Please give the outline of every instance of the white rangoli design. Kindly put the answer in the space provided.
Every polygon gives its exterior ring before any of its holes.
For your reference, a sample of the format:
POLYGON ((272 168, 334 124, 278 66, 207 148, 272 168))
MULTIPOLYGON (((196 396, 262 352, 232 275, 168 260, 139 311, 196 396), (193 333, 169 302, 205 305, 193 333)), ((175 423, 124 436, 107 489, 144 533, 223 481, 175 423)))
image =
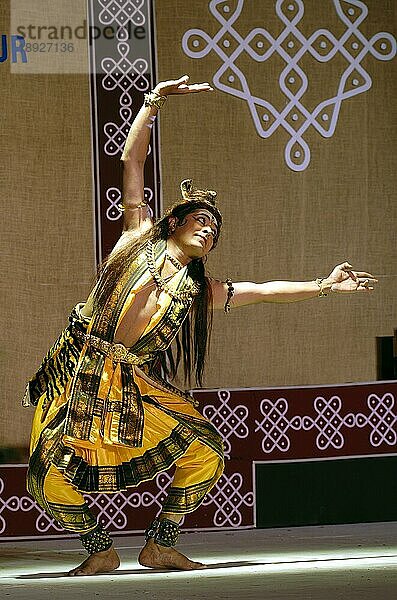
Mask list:
POLYGON ((249 430, 246 421, 249 414, 248 408, 241 403, 233 408, 229 405, 230 396, 230 392, 226 390, 219 390, 218 395, 220 403, 219 407, 212 404, 206 405, 203 410, 204 416, 210 420, 215 426, 223 438, 225 457, 229 459, 232 450, 230 437, 235 436, 241 439, 249 437, 249 430))
POLYGON ((142 26, 145 22, 145 17, 142 10, 145 0, 99 0, 99 3, 102 7, 99 17, 100 22, 104 24, 109 24, 115 21, 121 26, 124 26, 130 20, 137 26, 142 26))
POLYGON ((215 526, 220 527, 230 526, 237 527, 241 525, 243 516, 241 510, 244 506, 252 508, 254 505, 254 495, 252 491, 245 492, 241 489, 243 486, 243 477, 241 473, 234 473, 228 476, 224 473, 221 477, 216 485, 207 495, 202 505, 208 505, 213 504, 216 506, 216 510, 213 521, 215 526))
POLYGON ((367 404, 370 410, 370 414, 366 415, 362 413, 355 414, 350 412, 342 416, 342 401, 339 396, 333 396, 328 400, 322 396, 316 397, 313 403, 316 414, 314 418, 308 415, 288 415, 289 404, 285 398, 280 398, 274 401, 264 398, 260 404, 260 410, 264 418, 260 421, 255 419, 255 432, 261 431, 264 435, 262 442, 262 449, 264 453, 268 454, 276 450, 287 452, 291 445, 289 434, 289 430, 306 431, 317 430, 316 443, 317 448, 322 451, 332 448, 339 450, 346 444, 342 428, 367 427, 371 430, 369 437, 370 446, 377 447, 383 443, 394 448, 397 442, 396 426, 397 422, 397 415, 393 410, 395 402, 394 395, 388 392, 380 398, 375 394, 370 394, 367 400, 367 404))
POLYGON ((202 59, 212 51, 216 53, 222 62, 213 79, 215 87, 247 102, 258 134, 267 139, 280 127, 284 128, 290 137, 285 149, 285 161, 293 171, 304 171, 310 163, 310 148, 303 136, 311 126, 325 138, 332 137, 336 128, 342 103, 347 99, 367 91, 372 85, 371 76, 362 64, 368 54, 381 61, 391 60, 396 55, 396 40, 390 33, 378 32, 368 39, 359 28, 369 13, 365 3, 359 0, 331 0, 338 18, 345 28, 339 38, 328 29, 319 28, 308 37, 297 27, 303 18, 305 9, 304 0, 277 0, 274 8, 284 27, 276 38, 266 29, 258 26, 245 35, 238 32, 238 20, 243 10, 245 0, 210 0, 208 9, 221 25, 213 37, 201 29, 190 29, 183 35, 182 44, 184 52, 191 58, 202 59), (309 86, 309 79, 303 64, 308 54, 321 63, 329 62, 338 55, 346 61, 346 67, 335 87, 334 96, 323 99, 311 110, 305 102, 305 93, 309 86), (281 58, 285 64, 279 76, 279 87, 286 100, 282 106, 277 107, 266 99, 267 82, 260 97, 254 94, 246 77, 239 66, 238 59, 246 55, 261 64, 273 57, 281 58))
POLYGON ((358 427, 362 427, 369 426, 372 430, 370 436, 370 442, 372 446, 377 447, 384 443, 395 448, 397 444, 397 415, 393 410, 395 403, 394 396, 390 393, 386 393, 382 398, 374 394, 370 394, 367 400, 367 404, 371 414, 365 415, 359 412, 356 416, 356 422, 358 427))

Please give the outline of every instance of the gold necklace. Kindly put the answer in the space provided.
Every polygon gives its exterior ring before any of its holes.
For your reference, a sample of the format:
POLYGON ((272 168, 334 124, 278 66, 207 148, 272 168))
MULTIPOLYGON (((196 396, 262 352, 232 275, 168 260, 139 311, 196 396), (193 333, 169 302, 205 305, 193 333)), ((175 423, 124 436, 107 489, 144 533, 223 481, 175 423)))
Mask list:
POLYGON ((166 254, 166 259, 168 259, 171 263, 174 266, 179 270, 183 269, 183 265, 173 256, 167 251, 166 254))
POLYGON ((149 270, 158 289, 166 293, 176 300, 186 301, 190 302, 194 296, 198 294, 200 288, 198 284, 194 282, 188 289, 177 291, 172 290, 168 285, 166 281, 160 274, 157 269, 155 261, 153 241, 149 240, 147 245, 146 256, 149 270))

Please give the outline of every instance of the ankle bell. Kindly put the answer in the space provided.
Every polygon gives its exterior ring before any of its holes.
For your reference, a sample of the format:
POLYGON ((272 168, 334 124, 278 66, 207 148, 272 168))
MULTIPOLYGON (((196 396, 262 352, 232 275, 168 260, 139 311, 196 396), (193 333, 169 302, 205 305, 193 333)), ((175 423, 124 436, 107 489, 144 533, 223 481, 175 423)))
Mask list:
POLYGON ((168 547, 175 546, 178 540, 179 534, 179 525, 176 523, 166 518, 160 520, 156 519, 149 525, 145 532, 145 540, 153 539, 156 543, 162 546, 168 547))
POLYGON ((83 546, 90 555, 99 552, 108 550, 112 545, 112 540, 107 532, 98 524, 95 529, 85 534, 81 534, 80 537, 83 546))

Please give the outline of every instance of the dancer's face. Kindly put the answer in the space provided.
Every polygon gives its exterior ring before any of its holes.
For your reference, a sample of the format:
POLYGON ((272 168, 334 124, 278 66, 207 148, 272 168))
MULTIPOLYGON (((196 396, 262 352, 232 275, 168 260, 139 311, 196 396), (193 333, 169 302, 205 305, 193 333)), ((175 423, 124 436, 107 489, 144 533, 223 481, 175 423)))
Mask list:
POLYGON ((217 235, 217 223, 213 215, 207 209, 199 209, 187 215, 182 222, 178 226, 176 220, 170 219, 170 226, 175 228, 170 236, 187 257, 192 259, 196 258, 200 258, 208 254, 212 248, 214 243, 214 239, 217 235))

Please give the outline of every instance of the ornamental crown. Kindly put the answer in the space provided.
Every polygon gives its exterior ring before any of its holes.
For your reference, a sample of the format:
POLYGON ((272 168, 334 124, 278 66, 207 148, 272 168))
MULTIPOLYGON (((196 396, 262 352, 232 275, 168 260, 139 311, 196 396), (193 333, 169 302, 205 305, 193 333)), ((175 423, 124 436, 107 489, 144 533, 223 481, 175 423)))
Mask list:
POLYGON ((212 190, 200 190, 193 187, 193 183, 192 179, 186 179, 181 182, 180 186, 182 197, 184 201, 188 202, 196 200, 209 202, 211 205, 216 206, 216 202, 217 192, 212 190))

